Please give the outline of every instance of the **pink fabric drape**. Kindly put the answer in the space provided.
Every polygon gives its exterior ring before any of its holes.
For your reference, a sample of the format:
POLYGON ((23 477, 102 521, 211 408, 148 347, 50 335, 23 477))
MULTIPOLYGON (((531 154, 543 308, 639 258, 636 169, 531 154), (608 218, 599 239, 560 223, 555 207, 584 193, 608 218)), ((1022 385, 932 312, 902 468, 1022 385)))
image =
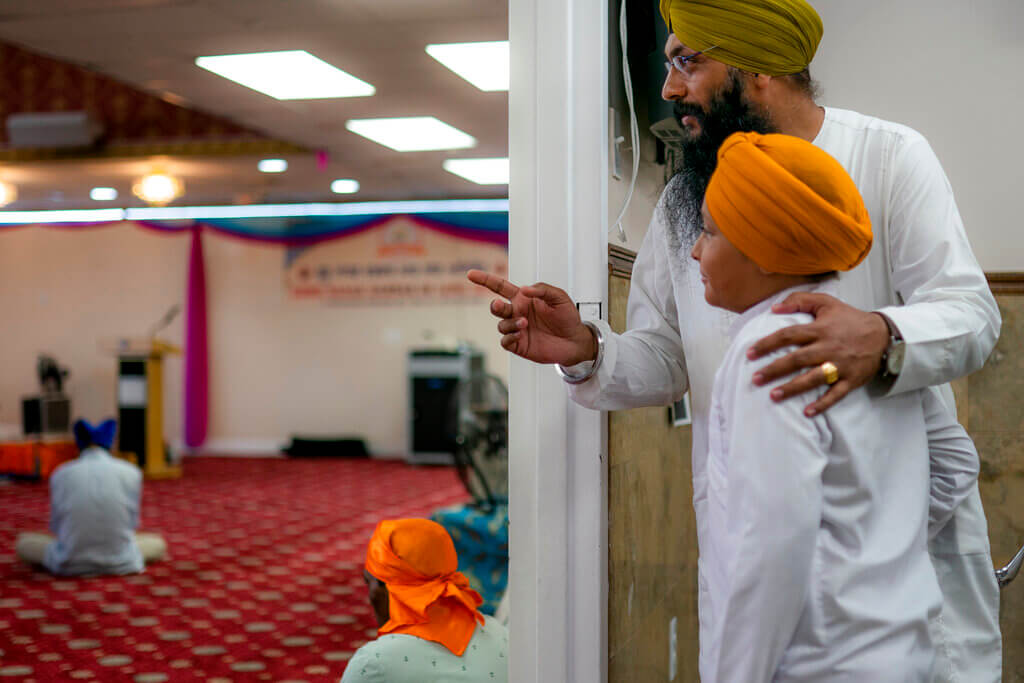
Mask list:
POLYGON ((205 268, 202 244, 202 229, 196 225, 192 230, 186 301, 184 377, 184 433, 186 447, 197 448, 203 444, 207 436, 208 420, 208 350, 205 268))

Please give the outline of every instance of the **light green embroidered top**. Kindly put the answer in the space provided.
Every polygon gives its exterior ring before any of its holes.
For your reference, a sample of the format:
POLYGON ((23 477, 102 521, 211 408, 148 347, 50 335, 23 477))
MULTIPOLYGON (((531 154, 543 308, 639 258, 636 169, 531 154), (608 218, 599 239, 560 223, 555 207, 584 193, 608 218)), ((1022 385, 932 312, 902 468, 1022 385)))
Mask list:
POLYGON ((508 641, 507 629, 491 617, 485 616, 485 623, 477 626, 464 653, 460 658, 441 645, 415 636, 400 634, 385 635, 359 648, 349 662, 340 683, 491 683, 508 683, 508 665, 507 661, 508 641))

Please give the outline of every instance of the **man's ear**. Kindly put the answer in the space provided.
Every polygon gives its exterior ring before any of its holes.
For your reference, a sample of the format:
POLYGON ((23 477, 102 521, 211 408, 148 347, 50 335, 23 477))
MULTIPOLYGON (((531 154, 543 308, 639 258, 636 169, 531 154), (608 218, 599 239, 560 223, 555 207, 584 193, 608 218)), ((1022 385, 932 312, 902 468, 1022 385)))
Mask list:
POLYGON ((775 78, 774 76, 743 71, 742 75, 745 81, 745 89, 747 96, 754 101, 759 103, 763 101, 775 78))

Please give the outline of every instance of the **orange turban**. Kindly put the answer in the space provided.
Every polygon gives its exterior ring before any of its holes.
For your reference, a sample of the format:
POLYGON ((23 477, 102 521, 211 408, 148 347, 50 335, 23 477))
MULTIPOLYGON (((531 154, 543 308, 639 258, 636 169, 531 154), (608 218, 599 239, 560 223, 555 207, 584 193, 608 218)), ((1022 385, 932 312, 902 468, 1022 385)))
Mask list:
POLYGON ((412 635, 441 644, 459 657, 463 654, 474 632, 477 623, 485 622, 476 608, 483 602, 481 596, 470 588, 465 576, 457 571, 458 561, 453 542, 445 529, 437 523, 424 519, 405 519, 379 522, 367 549, 366 571, 387 585, 389 596, 389 621, 379 629, 379 634, 398 633, 412 635))
POLYGON ((800 138, 777 134, 762 135, 749 132, 732 134, 719 149, 717 166, 706 192, 707 208, 720 230, 734 246, 762 268, 772 273, 804 275, 850 270, 862 261, 873 243, 870 218, 856 185, 840 164, 823 150, 800 138))

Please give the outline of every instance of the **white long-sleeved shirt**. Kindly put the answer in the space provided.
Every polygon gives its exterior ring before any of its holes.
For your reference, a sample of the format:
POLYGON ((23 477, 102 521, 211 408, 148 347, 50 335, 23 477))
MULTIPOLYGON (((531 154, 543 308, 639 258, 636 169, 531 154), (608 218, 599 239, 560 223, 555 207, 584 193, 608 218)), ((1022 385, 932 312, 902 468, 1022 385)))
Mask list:
MULTIPOLYGON (((925 138, 911 128, 844 110, 826 108, 824 124, 813 142, 837 159, 858 185, 872 220, 874 246, 864 262, 852 271, 840 274, 838 293, 843 300, 860 309, 882 311, 896 323, 906 343, 906 360, 891 395, 928 386, 926 412, 930 417, 933 476, 947 487, 932 498, 934 520, 948 520, 965 496, 977 466, 964 463, 977 456, 969 439, 957 423, 951 389, 942 384, 979 369, 995 344, 1001 324, 998 308, 968 243, 948 180, 925 138), (952 485, 959 485, 959 494, 950 495, 952 485)), ((712 379, 728 343, 728 330, 736 314, 709 306, 688 247, 672 235, 659 204, 638 253, 633 272, 627 315, 628 333, 616 335, 600 320, 606 341, 604 359, 594 379, 568 388, 572 399, 587 407, 607 410, 669 404, 690 390, 693 419, 694 477, 703 477, 703 454, 707 447, 706 425, 712 379)), ((985 524, 979 502, 965 519, 936 541, 946 551, 961 553, 989 552, 985 524)))
MULTIPOLYGON (((922 393, 929 434, 932 487, 930 512, 933 557, 947 566, 939 575, 947 577, 943 620, 962 630, 948 633, 950 658, 970 683, 999 680, 998 589, 991 575, 987 526, 974 479, 978 466, 974 445, 956 420, 952 393, 948 386, 937 386, 979 369, 995 344, 1001 324, 997 306, 967 240, 949 182, 926 140, 911 128, 844 110, 826 108, 824 121, 814 143, 838 160, 859 187, 872 220, 875 244, 862 265, 840 276, 836 290, 844 301, 863 310, 881 310, 894 321, 908 345, 904 367, 889 395, 926 387, 922 393)), ((606 341, 603 363, 591 380, 569 387, 570 396, 583 406, 606 410, 670 404, 689 390, 693 417, 693 474, 696 492, 706 478, 707 430, 712 381, 729 343, 728 331, 736 315, 706 304, 698 270, 689 255, 689 246, 674 236, 660 203, 635 260, 627 312, 627 333, 618 336, 599 320, 606 341)), ((695 493, 693 506, 699 517, 707 501, 695 493)))
POLYGON ((864 387, 853 392, 838 405, 812 420, 801 413, 823 390, 778 405, 750 379, 753 373, 791 349, 751 362, 744 354, 753 342, 784 327, 810 321, 808 314, 773 315, 769 307, 797 289, 835 293, 827 284, 788 289, 748 309, 732 323, 733 340, 716 374, 711 398, 707 474, 696 493, 707 500, 697 524, 707 532, 701 540, 700 572, 707 598, 701 622, 700 678, 706 682, 841 682, 906 683, 930 681, 935 653, 929 633, 928 618, 938 613, 942 598, 927 550, 928 450, 922 402, 914 391, 872 400, 864 387))
POLYGON ((135 465, 116 459, 102 448, 92 447, 83 451, 78 458, 59 467, 50 478, 51 507, 50 527, 57 539, 46 548, 44 566, 53 573, 61 575, 117 574, 137 573, 144 569, 144 561, 135 538, 135 530, 138 526, 142 481, 141 471, 135 465))
MULTIPOLYGON (((995 344, 1001 324, 998 308, 967 240, 948 180, 925 138, 908 127, 840 109, 826 108, 824 123, 813 143, 835 157, 857 184, 873 222, 874 246, 864 262, 852 271, 840 274, 839 295, 856 308, 883 312, 897 325, 907 345, 903 370, 889 394, 947 383, 981 368, 995 344)), ((569 388, 574 400, 588 407, 611 410, 672 403, 690 389, 695 426, 695 451, 707 446, 698 417, 707 415, 711 382, 728 342, 728 329, 736 314, 710 307, 704 300, 699 274, 689 255, 689 246, 672 236, 659 203, 634 264, 627 315, 628 334, 616 335, 601 321, 606 339, 604 360, 594 379, 569 388)))

